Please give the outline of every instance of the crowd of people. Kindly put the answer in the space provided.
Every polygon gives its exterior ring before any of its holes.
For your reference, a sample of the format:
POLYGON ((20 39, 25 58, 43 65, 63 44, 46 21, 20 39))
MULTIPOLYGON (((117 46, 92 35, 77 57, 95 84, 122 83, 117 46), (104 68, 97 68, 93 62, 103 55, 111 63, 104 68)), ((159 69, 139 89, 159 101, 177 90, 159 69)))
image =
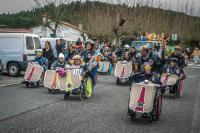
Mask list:
POLYGON ((175 48, 173 53, 166 58, 161 58, 158 53, 161 47, 157 48, 156 45, 153 50, 145 45, 141 47, 140 51, 136 50, 135 46, 131 46, 126 44, 121 44, 121 47, 113 49, 111 49, 111 44, 107 41, 100 44, 89 39, 83 44, 80 39, 75 43, 70 44, 66 48, 65 41, 61 39, 62 40, 56 40, 56 46, 57 57, 54 57, 52 47, 49 41, 46 41, 45 46, 42 50, 40 49, 36 50, 36 56, 34 61, 39 63, 45 70, 50 69, 55 69, 59 67, 65 68, 68 65, 78 65, 83 66, 90 63, 91 66, 86 66, 90 68, 89 75, 91 78, 94 85, 96 84, 95 79, 99 65, 98 65, 97 61, 92 64, 91 61, 98 55, 102 55, 100 56, 104 57, 99 60, 104 61, 110 62, 111 66, 114 67, 117 62, 121 60, 129 62, 132 62, 133 66, 138 66, 132 69, 138 73, 129 78, 131 82, 139 82, 146 79, 151 80, 154 82, 159 83, 159 78, 162 73, 167 72, 173 73, 180 76, 184 79, 185 75, 183 69, 185 66, 185 59, 181 52, 179 47, 175 48))

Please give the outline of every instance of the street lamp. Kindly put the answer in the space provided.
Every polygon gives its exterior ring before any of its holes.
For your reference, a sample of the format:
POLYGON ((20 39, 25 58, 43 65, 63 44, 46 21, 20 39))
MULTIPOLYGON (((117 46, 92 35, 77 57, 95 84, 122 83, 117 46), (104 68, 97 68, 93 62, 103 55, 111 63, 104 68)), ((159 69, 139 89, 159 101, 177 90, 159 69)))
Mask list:
POLYGON ((48 15, 44 14, 42 17, 42 19, 45 29, 45 34, 44 32, 45 35, 44 36, 46 37, 46 27, 47 25, 50 21, 50 17, 48 15))

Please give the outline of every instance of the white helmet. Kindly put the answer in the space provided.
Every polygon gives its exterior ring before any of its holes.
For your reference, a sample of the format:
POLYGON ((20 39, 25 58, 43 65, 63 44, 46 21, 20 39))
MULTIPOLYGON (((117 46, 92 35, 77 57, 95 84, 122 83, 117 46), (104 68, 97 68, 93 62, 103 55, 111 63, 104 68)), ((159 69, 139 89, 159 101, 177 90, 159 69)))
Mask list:
POLYGON ((59 55, 59 59, 62 59, 60 58, 64 59, 65 58, 63 53, 60 53, 59 55))
POLYGON ((36 49, 35 52, 39 52, 43 53, 42 49, 36 49))
POLYGON ((129 49, 130 47, 130 46, 126 44, 127 45, 124 45, 125 50, 126 49, 129 49))
POLYGON ((96 43, 92 40, 90 39, 88 39, 85 43, 85 44, 89 43, 93 45, 96 43))

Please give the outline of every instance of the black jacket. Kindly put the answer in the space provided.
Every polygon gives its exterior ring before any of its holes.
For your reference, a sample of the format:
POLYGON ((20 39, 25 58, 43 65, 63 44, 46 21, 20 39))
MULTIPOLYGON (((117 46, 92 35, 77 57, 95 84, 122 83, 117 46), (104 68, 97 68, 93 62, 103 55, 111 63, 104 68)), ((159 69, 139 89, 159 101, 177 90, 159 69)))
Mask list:
POLYGON ((167 61, 168 64, 170 64, 171 60, 171 58, 177 58, 178 60, 178 66, 183 69, 185 66, 185 57, 184 56, 180 54, 177 56, 176 57, 173 53, 171 56, 170 55, 167 61))
POLYGON ((56 49, 57 55, 58 57, 60 53, 63 53, 62 46, 61 45, 57 45, 57 43, 55 47, 56 49))
POLYGON ((48 63, 52 64, 53 63, 55 58, 53 52, 52 48, 51 50, 50 48, 47 52, 45 48, 43 48, 43 57, 47 58, 48 59, 48 63))

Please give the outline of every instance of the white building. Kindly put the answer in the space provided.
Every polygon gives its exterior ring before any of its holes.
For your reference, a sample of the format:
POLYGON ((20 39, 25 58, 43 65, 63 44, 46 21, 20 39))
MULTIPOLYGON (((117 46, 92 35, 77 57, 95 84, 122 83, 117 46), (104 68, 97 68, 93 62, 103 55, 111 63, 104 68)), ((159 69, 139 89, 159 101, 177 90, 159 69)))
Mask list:
MULTIPOLYGON (((74 41, 77 41, 79 37, 80 38, 81 38, 82 41, 83 39, 83 34, 85 34, 85 31, 82 30, 82 26, 81 25, 77 26, 75 26, 66 22, 63 22, 63 20, 59 26, 58 25, 57 32, 57 37, 68 38, 74 41)), ((35 27, 31 29, 34 34, 36 34, 41 37, 53 37, 53 32, 47 27, 41 26, 37 26, 39 27, 35 27)), ((51 26, 53 27, 54 25, 52 22, 51 26)))

